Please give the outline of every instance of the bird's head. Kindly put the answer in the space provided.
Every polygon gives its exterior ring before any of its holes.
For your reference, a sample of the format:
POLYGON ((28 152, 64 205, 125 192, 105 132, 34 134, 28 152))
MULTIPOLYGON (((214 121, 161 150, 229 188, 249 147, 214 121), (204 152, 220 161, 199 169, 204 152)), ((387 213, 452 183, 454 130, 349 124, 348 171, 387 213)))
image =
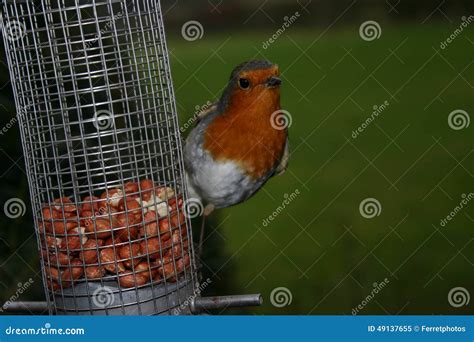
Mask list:
POLYGON ((249 109, 256 108, 267 108, 271 110, 279 109, 281 80, 278 65, 262 60, 252 60, 239 65, 233 70, 228 84, 220 101, 221 110, 224 111, 230 108, 245 108, 249 109))

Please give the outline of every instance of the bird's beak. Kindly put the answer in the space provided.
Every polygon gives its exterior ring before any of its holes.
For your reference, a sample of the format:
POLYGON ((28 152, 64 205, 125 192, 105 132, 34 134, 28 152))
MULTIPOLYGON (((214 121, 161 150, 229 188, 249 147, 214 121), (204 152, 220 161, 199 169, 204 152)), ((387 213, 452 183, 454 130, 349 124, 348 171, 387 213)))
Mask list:
POLYGON ((272 88, 280 86, 282 82, 280 78, 275 76, 273 76, 269 78, 266 84, 267 87, 272 88))

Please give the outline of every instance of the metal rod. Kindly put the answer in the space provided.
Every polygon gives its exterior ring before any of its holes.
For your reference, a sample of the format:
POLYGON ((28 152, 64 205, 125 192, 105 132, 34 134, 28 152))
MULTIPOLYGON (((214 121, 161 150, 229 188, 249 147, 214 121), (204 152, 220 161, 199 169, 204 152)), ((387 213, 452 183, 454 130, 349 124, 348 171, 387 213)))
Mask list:
POLYGON ((259 306, 263 304, 263 298, 261 294, 247 294, 245 295, 231 295, 225 296, 203 297, 199 297, 195 298, 191 305, 191 309, 192 313, 198 313, 203 310, 220 309, 231 307, 259 306))
MULTIPOLYGON (((191 305, 191 309, 192 313, 198 313, 204 310, 219 309, 231 307, 259 306, 263 304, 263 298, 261 294, 251 294, 247 295, 231 295, 225 296, 203 297, 195 298, 191 305)), ((45 313, 48 309, 48 304, 44 301, 34 301, 28 302, 14 302, 4 306, 3 311, 7 313, 29 312, 30 313, 45 313)))
POLYGON ((8 313, 19 312, 40 313, 44 313, 48 311, 48 305, 46 301, 32 301, 30 302, 13 302, 8 304, 4 304, 3 309, 4 312, 8 313))

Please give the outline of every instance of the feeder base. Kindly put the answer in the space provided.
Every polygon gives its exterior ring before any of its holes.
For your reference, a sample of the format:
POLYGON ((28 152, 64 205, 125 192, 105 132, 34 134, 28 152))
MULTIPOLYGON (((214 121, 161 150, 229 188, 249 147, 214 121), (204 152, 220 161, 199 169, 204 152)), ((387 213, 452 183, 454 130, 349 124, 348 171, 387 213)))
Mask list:
POLYGON ((63 294, 54 296, 54 301, 56 308, 55 314, 62 315, 177 315, 191 315, 190 304, 193 297, 193 289, 192 282, 188 281, 179 281, 176 283, 170 283, 138 288, 124 289, 119 288, 116 282, 91 283, 87 283, 76 284, 74 288, 67 289, 63 290, 63 294))

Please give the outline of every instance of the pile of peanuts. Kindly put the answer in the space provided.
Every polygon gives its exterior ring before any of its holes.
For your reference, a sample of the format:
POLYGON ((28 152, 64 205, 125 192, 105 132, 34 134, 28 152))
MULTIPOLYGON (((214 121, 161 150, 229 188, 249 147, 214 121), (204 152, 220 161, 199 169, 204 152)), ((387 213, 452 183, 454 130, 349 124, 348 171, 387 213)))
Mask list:
POLYGON ((148 178, 137 183, 128 181, 123 188, 108 189, 100 196, 85 197, 79 204, 66 197, 56 199, 53 203, 44 206, 42 210, 42 218, 38 223, 41 239, 41 256, 44 261, 49 289, 55 291, 70 287, 75 283, 82 281, 118 280, 121 287, 128 288, 141 286, 152 283, 175 282, 190 264, 188 236, 186 221, 183 212, 183 201, 181 196, 177 196, 171 188, 157 186, 148 178))

